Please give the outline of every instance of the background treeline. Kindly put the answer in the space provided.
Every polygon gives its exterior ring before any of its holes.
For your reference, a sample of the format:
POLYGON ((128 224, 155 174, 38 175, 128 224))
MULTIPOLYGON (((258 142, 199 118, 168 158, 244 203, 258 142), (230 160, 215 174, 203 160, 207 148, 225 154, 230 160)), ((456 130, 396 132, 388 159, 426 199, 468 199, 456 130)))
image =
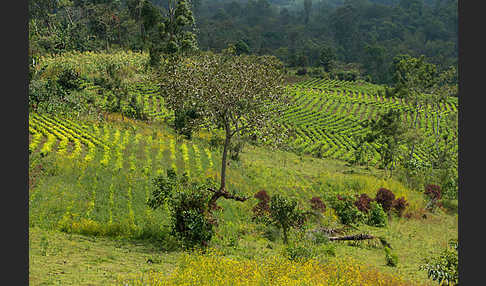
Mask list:
MULTIPOLYGON (((335 70, 351 70, 376 83, 393 83, 391 69, 394 57, 401 54, 408 54, 415 57, 425 55, 428 61, 437 65, 440 70, 457 65, 457 0, 263 0, 194 0, 189 3, 194 15, 198 47, 202 50, 220 51, 233 43, 238 53, 273 54, 291 68, 312 67, 327 72, 335 70)), ((29 5, 29 39, 31 55, 47 53, 58 53, 69 50, 88 51, 123 48, 138 51, 150 49, 149 31, 158 25, 153 21, 160 21, 153 10, 160 10, 162 15, 170 15, 167 11, 170 5, 168 0, 30 0, 29 5)))

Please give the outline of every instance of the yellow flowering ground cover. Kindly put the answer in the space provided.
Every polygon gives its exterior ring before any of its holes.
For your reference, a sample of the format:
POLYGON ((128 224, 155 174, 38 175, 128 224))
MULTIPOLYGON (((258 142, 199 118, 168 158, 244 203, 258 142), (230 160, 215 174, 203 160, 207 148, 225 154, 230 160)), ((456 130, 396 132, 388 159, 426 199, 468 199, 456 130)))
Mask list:
POLYGON ((362 286, 369 285, 413 285, 401 276, 381 273, 375 269, 365 266, 350 258, 342 258, 329 263, 322 264, 314 260, 310 260, 303 262, 294 262, 278 256, 271 257, 261 260, 238 260, 233 258, 221 256, 214 251, 207 254, 183 254, 175 270, 168 274, 152 271, 146 273, 132 275, 128 277, 118 277, 119 285, 213 285, 243 285, 247 286, 256 285, 322 285, 349 286, 358 285, 362 286))

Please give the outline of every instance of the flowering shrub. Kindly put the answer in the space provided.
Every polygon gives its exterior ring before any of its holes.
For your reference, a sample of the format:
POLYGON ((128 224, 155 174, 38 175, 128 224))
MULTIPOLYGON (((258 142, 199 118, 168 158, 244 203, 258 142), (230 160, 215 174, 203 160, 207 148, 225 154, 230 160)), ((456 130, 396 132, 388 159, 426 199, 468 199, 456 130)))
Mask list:
POLYGON ((440 186, 430 184, 425 187, 425 189, 424 194, 428 196, 430 199, 435 200, 439 200, 441 197, 441 190, 440 186))
POLYGON ((262 190, 258 192, 253 196, 257 199, 262 202, 267 202, 267 204, 270 200, 270 197, 265 190, 262 190))
POLYGON ((268 216, 270 212, 270 208, 268 203, 270 202, 270 197, 266 192, 265 190, 261 190, 255 194, 254 197, 255 198, 259 200, 259 202, 254 206, 252 210, 253 212, 253 220, 264 220, 264 218, 268 216))

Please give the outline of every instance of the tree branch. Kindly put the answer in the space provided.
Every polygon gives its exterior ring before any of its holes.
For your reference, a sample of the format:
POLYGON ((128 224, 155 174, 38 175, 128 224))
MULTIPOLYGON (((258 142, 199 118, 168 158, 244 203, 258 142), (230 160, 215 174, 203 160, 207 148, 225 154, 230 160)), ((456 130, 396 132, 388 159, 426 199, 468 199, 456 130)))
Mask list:
POLYGON ((208 204, 211 210, 217 209, 216 201, 221 197, 223 197, 226 199, 230 199, 243 202, 250 198, 248 197, 242 197, 228 193, 225 189, 215 190, 211 188, 206 189, 214 193, 211 198, 208 204))

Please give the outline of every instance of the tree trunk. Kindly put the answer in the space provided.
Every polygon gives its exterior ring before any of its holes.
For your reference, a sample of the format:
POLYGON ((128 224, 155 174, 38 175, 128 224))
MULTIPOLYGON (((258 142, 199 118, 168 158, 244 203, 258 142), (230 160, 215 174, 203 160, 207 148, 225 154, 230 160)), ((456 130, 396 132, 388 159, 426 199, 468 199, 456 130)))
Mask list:
POLYGON ((283 234, 283 238, 284 244, 287 244, 288 242, 288 238, 287 229, 283 227, 282 230, 283 234))
POLYGON ((226 171, 227 159, 227 155, 231 137, 229 127, 228 125, 226 128, 226 135, 223 152, 222 157, 221 176, 220 190, 225 190, 226 184, 226 171))

